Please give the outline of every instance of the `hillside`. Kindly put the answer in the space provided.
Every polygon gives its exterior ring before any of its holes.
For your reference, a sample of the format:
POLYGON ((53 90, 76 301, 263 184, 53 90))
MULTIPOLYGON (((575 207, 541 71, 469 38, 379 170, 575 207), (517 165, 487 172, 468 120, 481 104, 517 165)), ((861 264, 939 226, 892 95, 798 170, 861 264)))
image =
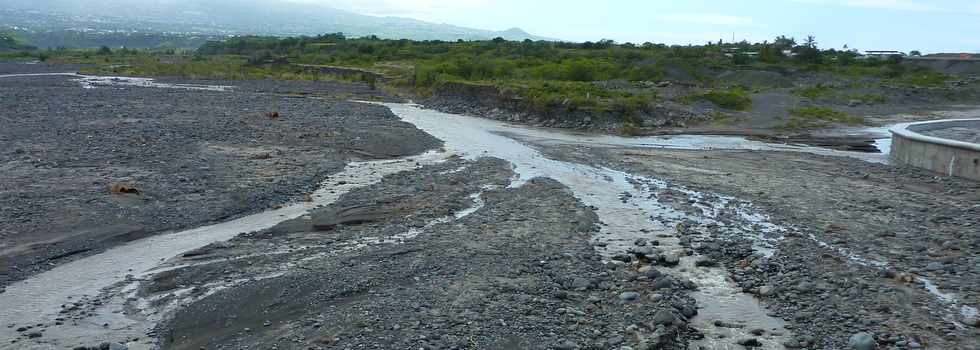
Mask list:
POLYGON ((0 23, 40 31, 72 29, 120 30, 220 34, 317 35, 315 34, 342 32, 350 36, 376 35, 382 38, 424 40, 484 40, 500 37, 510 40, 546 40, 516 28, 500 31, 493 31, 426 22, 408 18, 368 16, 316 4, 253 0, 165 0, 150 2, 131 0, 96 0, 92 1, 58 0, 41 2, 22 0, 10 0, 0 12, 0 23))

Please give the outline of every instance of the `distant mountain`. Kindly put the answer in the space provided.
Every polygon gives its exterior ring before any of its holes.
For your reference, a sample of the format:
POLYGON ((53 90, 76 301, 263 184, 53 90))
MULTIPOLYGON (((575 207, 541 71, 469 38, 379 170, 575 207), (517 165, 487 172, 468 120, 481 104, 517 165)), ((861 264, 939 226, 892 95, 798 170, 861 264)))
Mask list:
POLYGON ((257 34, 291 36, 342 32, 349 36, 376 35, 383 38, 425 40, 484 40, 500 37, 510 40, 553 40, 532 35, 518 28, 501 31, 492 31, 426 22, 408 18, 367 16, 316 4, 267 0, 4 0, 5 4, 0 12, 0 23, 34 31, 74 30, 119 31, 143 32, 148 31, 207 34, 257 34))

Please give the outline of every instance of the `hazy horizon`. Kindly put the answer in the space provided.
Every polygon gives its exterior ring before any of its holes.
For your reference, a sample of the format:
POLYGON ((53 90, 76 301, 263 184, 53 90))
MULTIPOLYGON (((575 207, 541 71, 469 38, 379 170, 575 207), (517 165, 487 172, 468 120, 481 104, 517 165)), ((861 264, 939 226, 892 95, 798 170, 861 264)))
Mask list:
POLYGON ((799 40, 813 34, 823 48, 841 48, 845 45, 862 50, 892 50, 934 52, 980 52, 980 38, 974 34, 980 32, 980 3, 975 1, 857 0, 807 0, 711 1, 689 2, 609 0, 597 6, 595 2, 546 0, 533 2, 509 0, 278 0, 283 1, 316 3, 365 14, 414 18, 422 20, 483 29, 496 30, 518 27, 536 35, 574 41, 593 41, 606 38, 622 42, 651 42, 673 44, 702 44, 708 41, 730 40, 759 42, 783 35, 795 37, 799 40))
MULTIPOLYGON (((815 36, 821 48, 852 48, 862 50, 918 50, 925 53, 948 52, 980 52, 980 38, 973 33, 980 32, 980 2, 965 0, 934 2, 915 0, 806 0, 708 1, 692 2, 611 0, 603 2, 544 0, 533 2, 510 0, 253 0, 272 4, 285 2, 316 4, 366 15, 409 18, 463 27, 497 31, 517 27, 537 36, 578 42, 611 39, 619 42, 681 44, 702 44, 719 40, 760 42, 784 35, 795 37, 799 42, 809 35, 815 36)), ((90 11, 91 5, 110 1, 55 0, 41 5, 29 1, 11 0, 11 4, 27 4, 42 11, 50 4, 69 4, 77 11, 90 11)), ((110 0, 118 2, 145 3, 181 15, 179 4, 217 0, 110 0)))

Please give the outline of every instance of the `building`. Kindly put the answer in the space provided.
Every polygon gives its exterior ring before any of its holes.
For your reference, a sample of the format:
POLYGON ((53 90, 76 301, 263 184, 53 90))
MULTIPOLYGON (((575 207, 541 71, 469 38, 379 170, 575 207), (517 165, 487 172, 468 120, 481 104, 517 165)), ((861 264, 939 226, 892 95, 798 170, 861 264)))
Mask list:
POLYGON ((865 51, 865 55, 859 58, 870 59, 879 59, 884 60, 893 57, 903 57, 901 58, 907 57, 907 54, 899 51, 865 51))

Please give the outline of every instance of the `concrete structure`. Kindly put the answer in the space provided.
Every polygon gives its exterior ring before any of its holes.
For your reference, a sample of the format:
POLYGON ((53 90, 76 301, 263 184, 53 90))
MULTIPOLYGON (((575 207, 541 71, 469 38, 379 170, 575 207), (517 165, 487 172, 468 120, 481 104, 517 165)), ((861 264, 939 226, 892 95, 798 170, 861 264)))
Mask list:
POLYGON ((975 128, 980 130, 980 119, 958 119, 923 122, 897 126, 891 130, 893 137, 891 149, 891 159, 898 164, 906 164, 926 169, 946 175, 967 178, 980 181, 980 144, 953 140, 924 135, 919 132, 957 127, 975 128))
POLYGON ((907 54, 899 51, 882 51, 866 51, 863 58, 868 58, 879 59, 883 60, 892 57, 900 57, 902 58, 907 57, 907 54))

